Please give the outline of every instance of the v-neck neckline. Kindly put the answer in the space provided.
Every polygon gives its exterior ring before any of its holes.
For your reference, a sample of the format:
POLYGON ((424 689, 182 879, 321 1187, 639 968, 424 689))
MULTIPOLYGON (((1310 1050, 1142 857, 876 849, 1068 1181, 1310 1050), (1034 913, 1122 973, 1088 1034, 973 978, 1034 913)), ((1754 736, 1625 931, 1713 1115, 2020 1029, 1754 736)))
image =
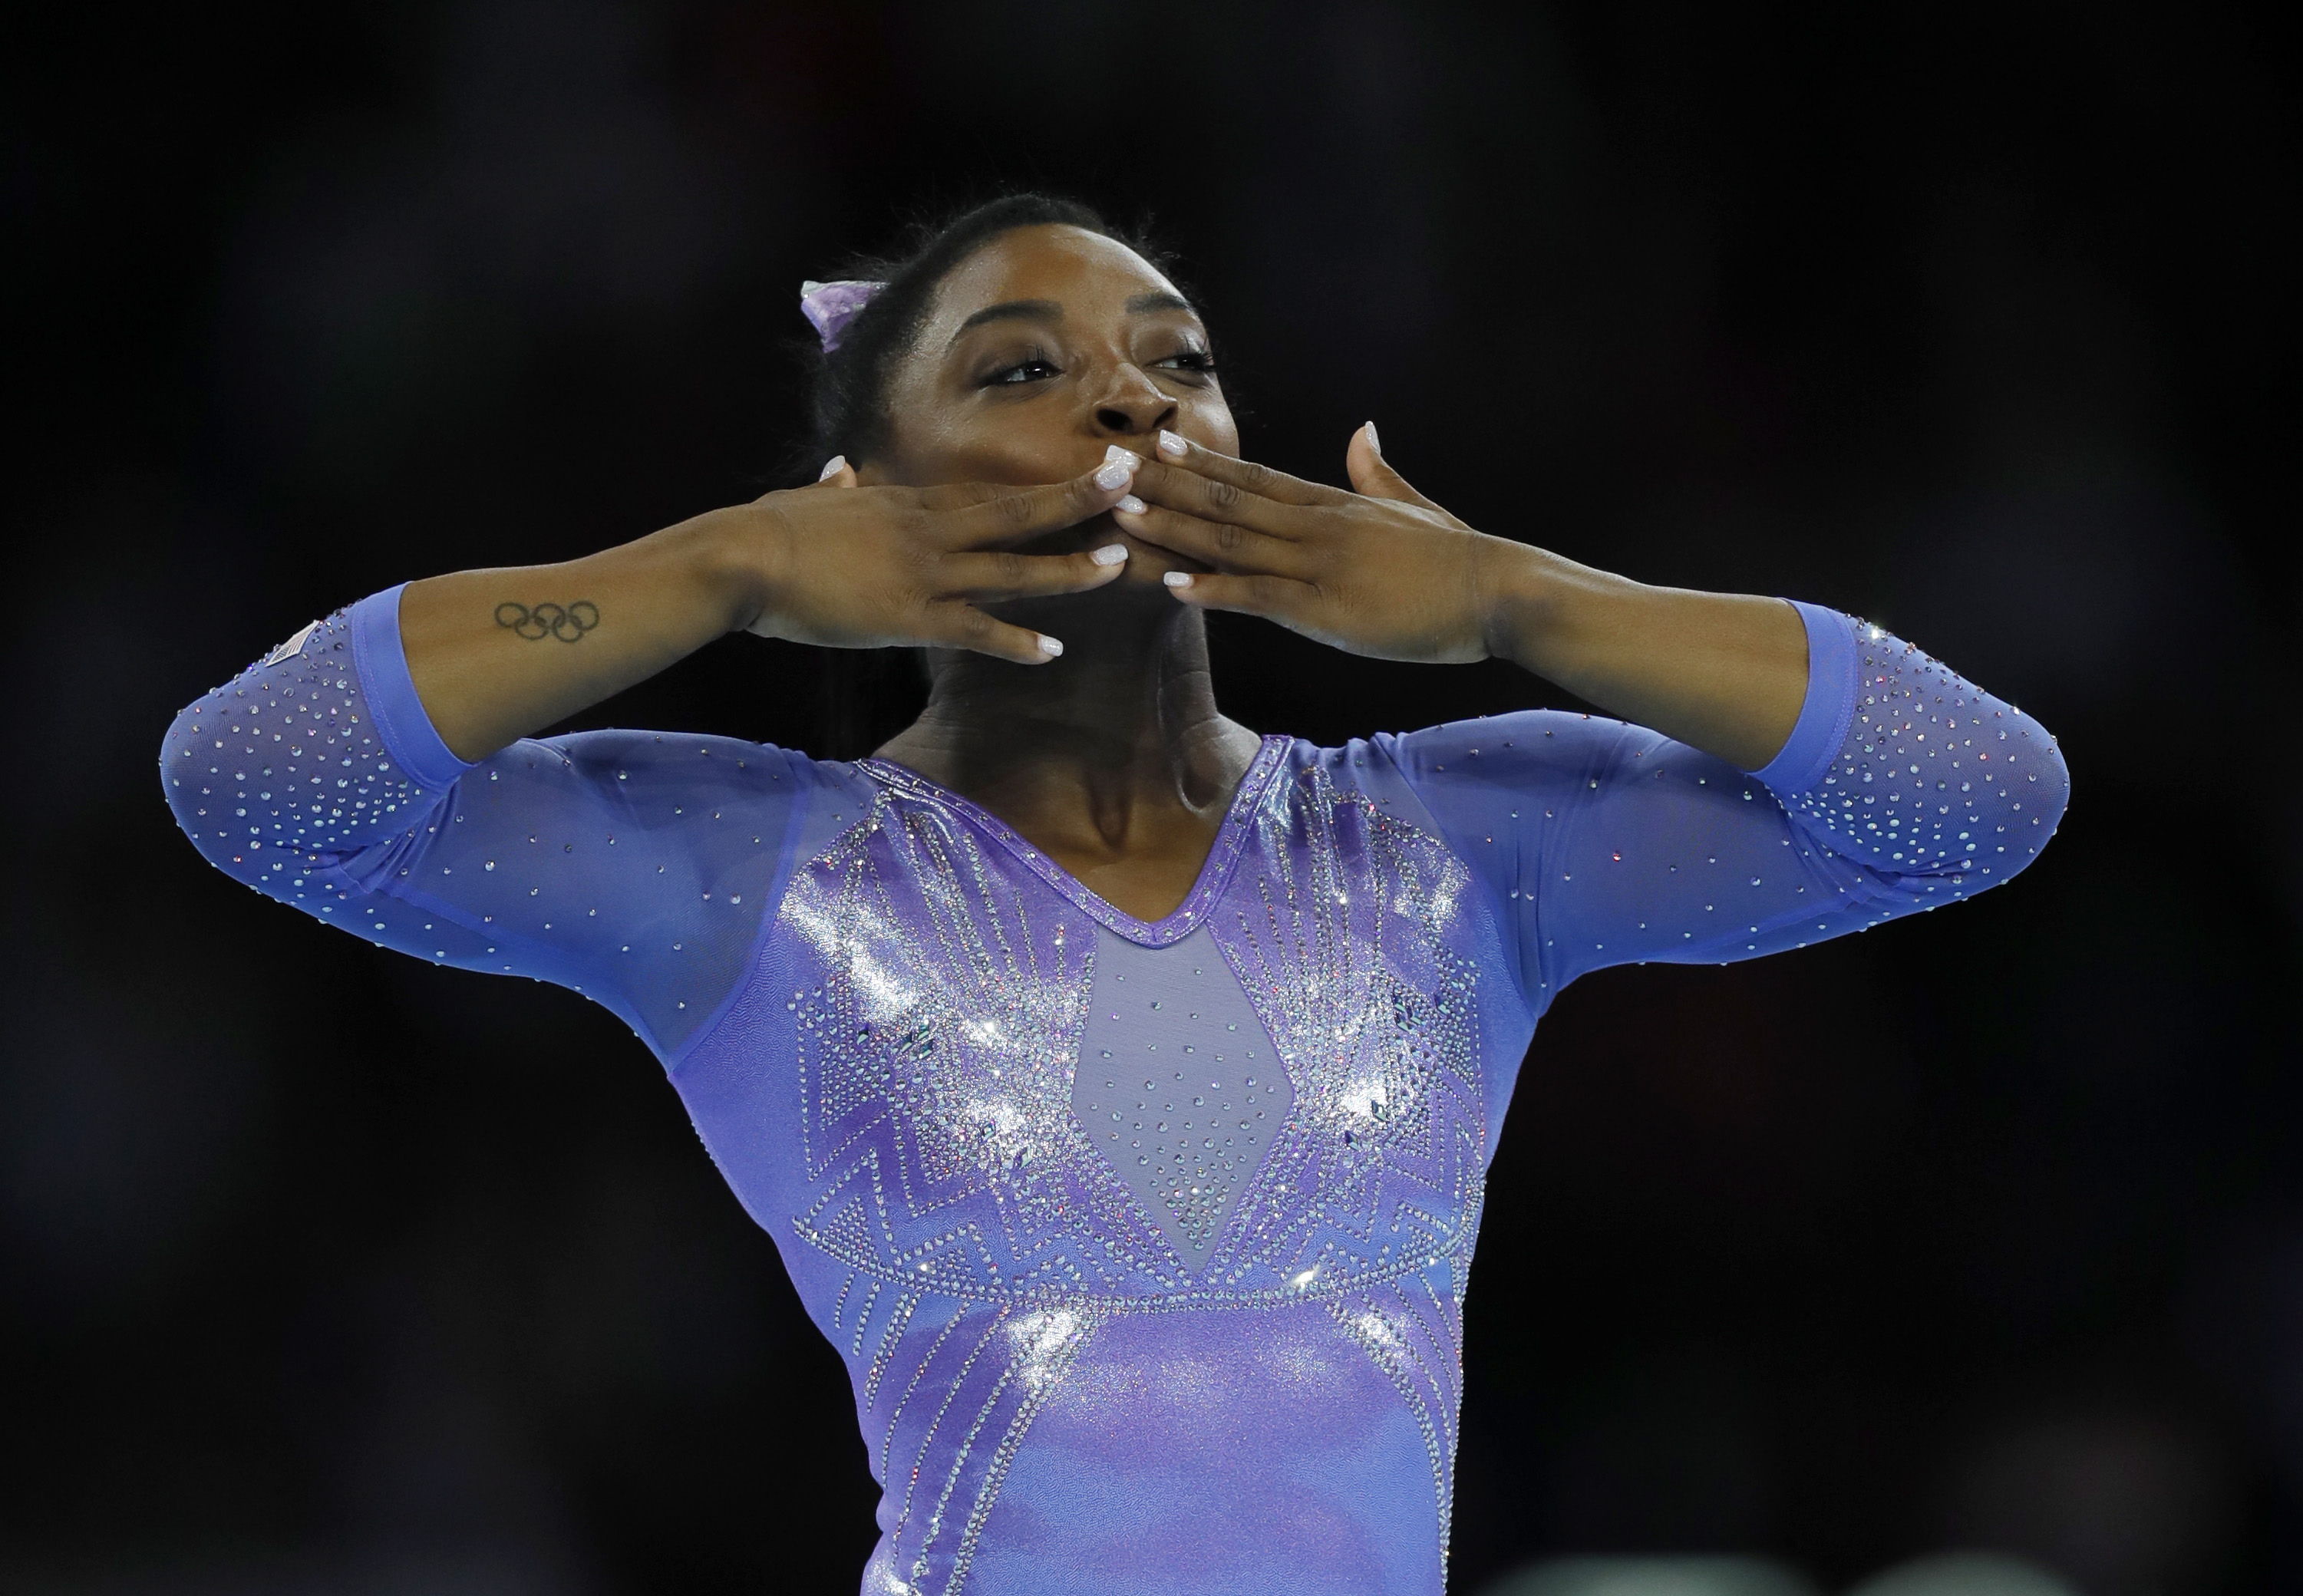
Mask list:
POLYGON ((1166 947, 1182 940, 1202 926, 1236 866, 1247 837, 1250 814, 1278 771, 1292 738, 1267 733, 1235 790, 1217 834, 1188 893, 1174 910, 1156 921, 1143 921, 1109 902, 1004 821, 977 803, 907 766, 873 756, 856 762, 857 767, 894 791, 949 809, 1005 848, 1037 875, 1098 922, 1126 940, 1147 947, 1166 947))

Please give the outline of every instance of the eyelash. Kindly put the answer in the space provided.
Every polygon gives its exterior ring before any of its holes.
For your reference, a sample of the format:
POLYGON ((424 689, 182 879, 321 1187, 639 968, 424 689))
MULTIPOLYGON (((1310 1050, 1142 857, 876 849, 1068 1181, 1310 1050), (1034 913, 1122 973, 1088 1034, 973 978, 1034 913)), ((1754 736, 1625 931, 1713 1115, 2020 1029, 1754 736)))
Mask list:
POLYGON ((991 374, 984 385, 1021 385, 1025 383, 1043 379, 1038 376, 1017 378, 1014 375, 1034 367, 1042 367, 1048 368, 1042 376, 1058 372, 1059 368, 1038 348, 1026 350, 1024 359, 991 374))
MULTIPOLYGON (((1040 350, 1032 350, 1019 361, 991 373, 984 381, 984 386, 1019 385, 1044 379, 1046 376, 1059 374, 1060 369, 1040 350), (1042 375, 1032 376, 1017 376, 1035 367, 1047 368, 1042 375)), ((1155 363, 1197 375, 1206 375, 1214 372, 1216 362, 1211 353, 1204 350, 1187 348, 1155 363)))

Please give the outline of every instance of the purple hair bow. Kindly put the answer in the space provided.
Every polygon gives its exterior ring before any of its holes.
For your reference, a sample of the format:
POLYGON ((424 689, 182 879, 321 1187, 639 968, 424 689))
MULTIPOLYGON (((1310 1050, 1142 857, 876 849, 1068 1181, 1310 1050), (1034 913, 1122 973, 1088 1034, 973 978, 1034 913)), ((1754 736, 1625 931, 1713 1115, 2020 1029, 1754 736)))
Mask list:
POLYGON ((822 349, 828 353, 838 349, 847 325, 886 284, 882 282, 845 280, 826 283, 810 280, 802 283, 801 310, 819 334, 822 349))

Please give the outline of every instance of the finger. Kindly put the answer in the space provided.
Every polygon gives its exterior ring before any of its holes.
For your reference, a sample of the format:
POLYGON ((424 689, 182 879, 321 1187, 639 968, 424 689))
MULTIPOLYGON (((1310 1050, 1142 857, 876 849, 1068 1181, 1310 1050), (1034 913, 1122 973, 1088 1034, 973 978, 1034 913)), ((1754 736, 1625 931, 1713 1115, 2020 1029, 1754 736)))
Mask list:
POLYGON ((1020 491, 1016 486, 983 482, 969 482, 933 486, 918 491, 919 502, 931 510, 958 510, 976 505, 1020 491))
POLYGON ((1302 479, 1261 464, 1223 454, 1163 429, 1157 436, 1154 453, 1157 460, 1280 503, 1308 506, 1346 502, 1351 495, 1331 486, 1302 479))
POLYGON ((1265 497, 1242 486, 1178 466, 1147 460, 1135 475, 1133 494, 1138 497, 1210 521, 1226 523, 1271 537, 1296 539, 1310 536, 1315 527, 1311 519, 1321 514, 1326 507, 1298 504, 1265 497))
POLYGON ((1011 598, 1076 593, 1101 587, 1122 574, 1127 554, 1125 545, 1114 543, 1094 551, 1066 555, 1025 555, 1008 551, 954 553, 942 557, 937 566, 940 583, 945 592, 979 602, 1011 598))
POLYGON ((1293 628, 1307 614, 1319 592, 1309 583, 1276 576, 1170 571, 1162 579, 1177 600, 1202 607, 1259 615, 1293 628))
POLYGON ((1108 510, 1127 491, 1135 457, 1130 455, 1126 462, 1101 464, 1094 471, 1063 483, 1008 490, 971 505, 934 512, 941 534, 953 546, 962 548, 1009 540, 1018 540, 1076 525, 1108 510))
POLYGON ((1442 508, 1420 494, 1383 459, 1374 424, 1371 420, 1354 433, 1346 451, 1346 470, 1355 490, 1364 496, 1405 502, 1445 515, 1442 508))
POLYGON ((1303 544, 1262 533, 1233 522, 1213 520, 1130 498, 1114 508, 1114 523, 1145 542, 1192 560, 1223 570, 1273 573, 1300 578, 1311 573, 1312 555, 1303 544))
POLYGON ((1044 664, 1063 654, 1064 645, 1057 638, 1000 621, 973 605, 957 600, 934 602, 928 608, 928 623, 922 642, 977 653, 1022 664, 1044 664))
POLYGON ((808 491, 813 488, 826 487, 840 488, 858 486, 856 470, 844 455, 836 454, 824 463, 815 482, 797 490, 773 489, 753 502, 763 504, 786 491, 808 491))
MULTIPOLYGON (((936 485, 915 490, 920 502, 929 509, 948 511, 969 508, 1032 491, 1039 486, 978 481, 936 485)), ((1113 444, 1107 449, 1104 460, 1092 477, 1116 464, 1125 468, 1125 475, 1130 476, 1142 463, 1142 455, 1113 444)))

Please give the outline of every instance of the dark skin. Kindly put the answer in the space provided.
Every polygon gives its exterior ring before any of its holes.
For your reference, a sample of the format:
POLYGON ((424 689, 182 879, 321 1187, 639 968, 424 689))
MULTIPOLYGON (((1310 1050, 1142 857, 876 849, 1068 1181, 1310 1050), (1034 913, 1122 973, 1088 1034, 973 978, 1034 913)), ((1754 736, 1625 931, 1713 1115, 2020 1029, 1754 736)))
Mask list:
MULTIPOLYGON (((1119 543, 1129 554, 1117 580, 1087 593, 1001 604, 1000 617, 1064 638, 1065 654, 1039 670, 1021 671, 978 653, 932 651, 931 701, 918 720, 877 752, 984 805, 1116 908, 1147 920, 1165 916, 1188 894, 1261 739, 1218 710, 1202 615, 1177 603, 1160 579, 1166 570, 1206 567, 1122 532, 1107 514, 1024 545, 1033 553, 1119 543)), ((1123 245, 1069 228, 1022 230, 996 241, 946 278, 925 330, 889 393, 897 425, 887 456, 863 463, 852 475, 858 483, 1047 482, 1101 465, 1115 445, 1140 463, 1163 428, 1234 454, 1238 433, 1207 357, 1208 334, 1178 293, 1123 245), (1017 310, 966 326, 988 307, 1017 310)))
POLYGON ((636 543, 556 566, 466 572, 409 585, 401 607, 402 634, 418 692, 450 747, 472 759, 607 696, 733 629, 835 646, 928 646, 933 682, 928 708, 879 752, 983 805, 1124 912, 1160 918, 1188 895, 1259 739, 1216 707, 1202 611, 1253 612, 1354 654, 1421 663, 1506 657, 1601 706, 1751 769, 1766 764, 1787 739, 1805 693, 1804 631, 1780 600, 1647 587, 1472 529, 1417 494, 1381 460, 1371 426, 1354 434, 1346 457, 1353 492, 1303 481, 1243 460, 1199 318, 1153 267, 1123 246, 1075 228, 1044 225, 999 235, 948 274, 890 388, 890 442, 874 459, 833 462, 821 483, 698 517, 636 543), (500 605, 580 602, 598 619, 576 644, 529 639, 496 621, 500 605))

